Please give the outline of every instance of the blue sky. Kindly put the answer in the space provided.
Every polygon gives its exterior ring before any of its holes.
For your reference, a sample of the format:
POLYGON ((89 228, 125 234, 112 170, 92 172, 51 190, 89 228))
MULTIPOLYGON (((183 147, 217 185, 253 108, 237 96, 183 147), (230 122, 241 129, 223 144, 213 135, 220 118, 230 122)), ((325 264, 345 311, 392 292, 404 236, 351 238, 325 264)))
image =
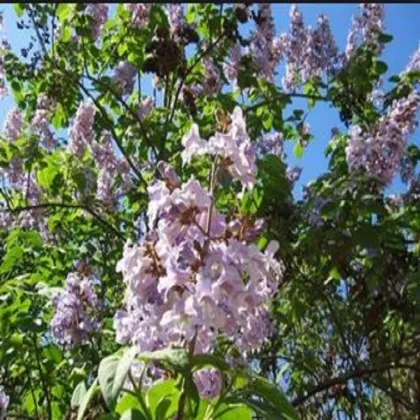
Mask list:
MULTIPOLYGON (((387 32, 394 36, 393 42, 387 45, 382 57, 389 67, 386 77, 398 73, 406 66, 410 56, 418 47, 420 39, 420 4, 385 4, 386 17, 385 22, 387 32)), ((331 127, 336 126, 342 126, 338 117, 338 113, 327 104, 323 103, 318 103, 307 119, 310 125, 314 139, 306 149, 304 155, 301 159, 294 158, 290 143, 286 149, 288 153, 288 162, 293 165, 303 166, 303 171, 300 179, 295 188, 295 196, 301 196, 302 185, 315 178, 327 169, 327 162, 324 156, 324 150, 329 139, 331 127)), ((317 14, 324 13, 329 18, 333 33, 340 50, 344 49, 348 32, 350 28, 352 15, 356 12, 357 4, 301 4, 300 8, 303 13, 305 23, 315 26, 317 14)), ((16 29, 16 18, 11 4, 2 4, 0 8, 4 15, 4 26, 3 33, 10 41, 14 49, 19 49, 27 45, 28 40, 23 36, 23 32, 16 29)), ((274 4, 273 11, 277 32, 282 32, 288 29, 290 4, 274 4)), ((8 98, 0 101, 0 127, 4 126, 3 122, 8 110, 13 106, 12 100, 8 98)), ((390 189, 394 192, 402 188, 401 182, 397 179, 390 189)), ((305 101, 295 101, 296 106, 305 109, 305 101)), ((414 138, 419 145, 420 130, 416 131, 414 138)), ((278 77, 279 84, 282 75, 278 77)))

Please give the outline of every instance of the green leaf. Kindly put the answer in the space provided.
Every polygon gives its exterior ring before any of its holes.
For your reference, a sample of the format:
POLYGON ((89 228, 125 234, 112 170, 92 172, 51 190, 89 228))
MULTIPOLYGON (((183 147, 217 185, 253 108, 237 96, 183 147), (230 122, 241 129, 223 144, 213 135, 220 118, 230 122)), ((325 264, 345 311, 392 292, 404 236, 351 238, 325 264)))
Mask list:
POLYGON ((24 8, 22 4, 20 3, 15 3, 17 4, 13 4, 13 8, 15 12, 18 17, 22 17, 24 13, 24 8))
POLYGON ((200 399, 196 385, 191 374, 189 374, 184 378, 185 382, 185 387, 184 387, 189 405, 192 418, 196 418, 197 417, 200 405, 200 399))
POLYGON ((271 113, 270 112, 266 112, 263 117, 262 122, 262 124, 265 130, 268 131, 272 128, 273 118, 271 113))
POLYGON ((383 33, 381 33, 378 38, 379 42, 384 43, 388 43, 392 41, 393 40, 393 36, 389 34, 383 33))
POLYGON ((54 162, 50 161, 47 167, 44 168, 38 172, 37 176, 39 185, 42 187, 47 188, 51 188, 57 175, 59 174, 59 168, 54 162))
POLYGON ((230 367, 231 366, 222 359, 214 355, 206 354, 197 354, 192 357, 191 362, 191 366, 199 368, 207 366, 213 366, 219 369, 221 372, 228 371, 230 367))
POLYGON ((9 271, 16 265, 21 261, 23 254, 23 247, 21 246, 15 246, 15 247, 8 249, 8 250, 5 255, 4 255, 2 264, 0 266, 0 273, 4 273, 9 271))
POLYGON ((262 203, 263 206, 276 204, 283 201, 291 195, 289 183, 286 176, 286 171, 284 163, 277 156, 271 155, 267 155, 259 164, 259 172, 258 176, 262 181, 263 186, 262 203))
MULTIPOLYGON (((287 420, 297 420, 298 416, 296 412, 292 406, 282 392, 275 386, 265 379, 260 377, 257 377, 252 379, 250 386, 253 391, 253 393, 262 398, 266 403, 261 405, 264 407, 270 406, 273 408, 287 420)), ((255 405, 256 401, 247 400, 252 401, 255 405)))
POLYGON ((125 411, 120 418, 120 420, 147 420, 147 417, 140 411, 136 409, 130 409, 126 411, 125 411))
POLYGON ((80 406, 87 391, 84 381, 81 381, 76 387, 73 393, 71 401, 71 406, 72 408, 76 408, 80 406))
MULTIPOLYGON (((70 41, 72 37, 73 31, 72 27, 70 26, 63 26, 61 29, 61 35, 60 37, 61 41, 65 43, 70 41)), ((54 124, 54 119, 53 121, 53 125, 57 130, 56 124, 54 124)))
POLYGON ((298 141, 297 141, 294 146, 293 151, 295 157, 299 159, 303 156, 303 148, 300 142, 298 141))
POLYGON ((95 379, 95 380, 89 389, 84 396, 79 407, 78 413, 77 420, 83 420, 87 409, 89 404, 92 399, 100 390, 97 379, 95 379))
MULTIPOLYGON (((146 402, 149 408, 155 419, 165 418, 160 415, 164 410, 165 413, 172 412, 176 412, 180 395, 181 393, 179 388, 177 388, 177 380, 170 379, 156 384, 149 389, 146 395, 146 402)), ((165 414, 168 416, 170 414, 165 414)))
POLYGON ((132 347, 125 351, 118 364, 114 380, 113 389, 114 394, 118 395, 125 381, 130 369, 137 352, 135 347, 132 347))
POLYGON ((400 76, 396 75, 394 75, 390 77, 389 80, 391 82, 395 83, 399 83, 401 79, 400 76))
POLYGON ((66 3, 60 3, 57 8, 56 14, 59 20, 62 22, 68 19, 70 16, 72 12, 74 5, 66 3))
POLYGON ((252 410, 245 405, 235 405, 221 404, 218 409, 214 415, 213 420, 235 420, 239 419, 244 420, 252 420, 252 410))
POLYGON ((156 410, 156 414, 155 416, 156 420, 162 419, 171 418, 175 415, 178 407, 178 400, 175 400, 168 397, 162 397, 159 401, 156 410))
POLYGON ((187 372, 189 363, 188 353, 186 349, 166 349, 164 350, 160 350, 153 352, 144 352, 139 354, 138 358, 147 361, 153 361, 160 362, 167 365, 172 368, 176 371, 182 373, 187 372))
POLYGON ((118 402, 116 406, 115 411, 120 414, 124 413, 127 410, 131 408, 134 409, 140 409, 142 408, 138 398, 130 393, 124 393, 124 394, 118 402))
POLYGON ((115 405, 120 392, 127 376, 132 363, 136 354, 136 349, 133 347, 124 352, 122 358, 118 355, 112 355, 102 360, 99 366, 98 373, 98 378, 101 391, 107 406, 111 409, 113 409, 115 405))
POLYGON ((375 69, 376 69, 377 74, 381 75, 387 72, 388 68, 387 64, 385 62, 381 61, 376 61, 375 69))
MULTIPOLYGON (((54 115, 52 119, 52 123, 53 127, 57 130, 63 126, 65 122, 66 115, 63 106, 59 103, 58 103, 55 108, 54 115)), ((71 32, 70 35, 71 37, 71 32)))

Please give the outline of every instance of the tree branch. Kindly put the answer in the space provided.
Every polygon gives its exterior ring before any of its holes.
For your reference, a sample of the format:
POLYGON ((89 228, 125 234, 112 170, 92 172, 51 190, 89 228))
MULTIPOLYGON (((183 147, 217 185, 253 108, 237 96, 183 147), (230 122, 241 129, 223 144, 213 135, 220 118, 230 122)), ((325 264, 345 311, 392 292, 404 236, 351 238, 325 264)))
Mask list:
POLYGON ((309 95, 297 93, 289 94, 283 93, 279 93, 279 97, 274 98, 263 101, 245 108, 244 112, 245 114, 247 113, 255 110, 262 106, 269 105, 270 105, 278 101, 283 101, 284 99, 297 98, 301 98, 317 100, 327 102, 331 102, 331 100, 326 97, 318 95, 309 95))
POLYGON ((367 375, 374 373, 381 372, 390 369, 409 369, 414 371, 418 371, 420 369, 412 365, 402 364, 387 364, 368 368, 358 368, 348 372, 342 375, 328 380, 316 386, 304 395, 296 398, 292 402, 292 406, 297 406, 301 405, 309 399, 319 393, 323 392, 336 385, 344 384, 353 379, 362 378, 367 375))
POLYGON ((106 120, 108 128, 111 132, 114 139, 120 151, 124 157, 127 161, 130 167, 139 179, 146 185, 148 184, 144 179, 141 173, 135 166, 131 159, 124 148, 120 139, 113 127, 113 121, 109 117, 106 111, 95 97, 90 93, 88 89, 87 90, 79 80, 78 85, 83 92, 93 101, 95 105, 101 113, 102 118, 106 120))

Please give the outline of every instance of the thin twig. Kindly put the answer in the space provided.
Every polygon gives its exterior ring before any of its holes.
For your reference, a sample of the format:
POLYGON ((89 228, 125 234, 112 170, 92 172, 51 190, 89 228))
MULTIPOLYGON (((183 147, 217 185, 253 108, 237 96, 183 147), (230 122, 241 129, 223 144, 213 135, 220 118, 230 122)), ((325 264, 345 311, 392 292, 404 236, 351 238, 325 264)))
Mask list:
POLYGON ((102 118, 106 120, 108 128, 111 132, 116 143, 120 151, 124 157, 131 168, 138 178, 140 180, 146 185, 148 184, 144 179, 140 171, 137 169, 125 150, 119 137, 113 127, 113 123, 106 111, 101 105, 97 99, 86 89, 79 80, 78 85, 83 92, 93 101, 95 105, 101 113, 102 118))
POLYGON ((332 378, 316 386, 311 390, 304 395, 296 398, 292 402, 292 406, 298 406, 302 404, 312 397, 319 393, 323 392, 336 385, 343 384, 347 383, 350 380, 363 377, 369 374, 380 372, 390 369, 409 369, 415 371, 420 370, 416 367, 411 365, 403 364, 387 364, 373 367, 359 368, 355 369, 335 378, 332 378))
POLYGON ((40 379, 47 403, 48 418, 52 420, 52 410, 51 399, 50 395, 42 370, 42 368, 40 360, 36 334, 34 334, 32 338, 33 340, 35 351, 35 356, 37 364, 38 369, 40 374, 40 379))
POLYGON ((296 98, 301 98, 317 100, 326 102, 330 102, 331 100, 326 97, 318 95, 309 95, 296 93, 290 94, 283 93, 279 93, 279 97, 269 99, 250 106, 244 109, 244 114, 248 113, 257 109, 262 106, 270 105, 276 102, 280 101, 284 101, 285 99, 296 98))

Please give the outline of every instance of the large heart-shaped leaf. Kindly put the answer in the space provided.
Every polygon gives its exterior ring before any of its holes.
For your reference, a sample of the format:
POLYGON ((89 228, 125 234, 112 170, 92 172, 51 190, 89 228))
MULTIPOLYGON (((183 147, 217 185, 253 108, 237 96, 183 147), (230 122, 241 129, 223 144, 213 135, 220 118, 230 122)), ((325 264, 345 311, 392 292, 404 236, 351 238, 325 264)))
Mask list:
POLYGON ((98 378, 101 391, 107 406, 112 410, 115 406, 116 402, 120 392, 126 379, 131 366, 136 354, 136 349, 133 347, 124 352, 123 356, 113 355, 103 359, 99 367, 98 374, 98 378))

